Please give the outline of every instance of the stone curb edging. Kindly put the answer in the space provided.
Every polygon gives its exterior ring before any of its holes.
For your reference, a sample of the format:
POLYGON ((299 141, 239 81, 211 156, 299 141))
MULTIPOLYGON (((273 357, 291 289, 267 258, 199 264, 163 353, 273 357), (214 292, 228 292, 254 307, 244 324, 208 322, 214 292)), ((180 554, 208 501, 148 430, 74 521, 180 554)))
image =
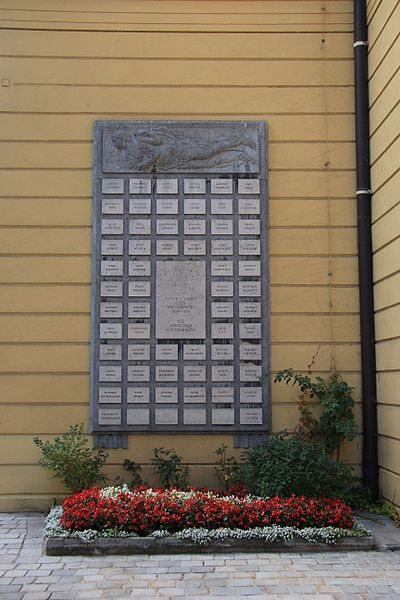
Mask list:
POLYGON ((215 540, 203 545, 187 540, 172 538, 138 537, 128 538, 97 538, 89 542, 84 542, 75 538, 45 538, 43 545, 44 553, 49 556, 78 555, 123 555, 146 554, 196 554, 200 553, 204 554, 226 552, 310 552, 345 551, 370 550, 376 549, 376 543, 372 536, 342 538, 336 544, 316 543, 309 543, 299 540, 266 543, 261 539, 239 539, 215 540))

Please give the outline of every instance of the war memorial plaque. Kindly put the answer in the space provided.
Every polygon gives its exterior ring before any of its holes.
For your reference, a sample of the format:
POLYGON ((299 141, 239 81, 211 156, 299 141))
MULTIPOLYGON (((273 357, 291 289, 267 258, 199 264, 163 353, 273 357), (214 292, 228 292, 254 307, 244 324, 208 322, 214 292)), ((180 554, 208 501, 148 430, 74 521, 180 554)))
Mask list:
POLYGON ((261 122, 161 121, 96 121, 95 128, 92 322, 91 349, 91 431, 99 435, 152 432, 233 433, 238 434, 265 433, 270 427, 267 266, 267 233, 266 124, 261 122))

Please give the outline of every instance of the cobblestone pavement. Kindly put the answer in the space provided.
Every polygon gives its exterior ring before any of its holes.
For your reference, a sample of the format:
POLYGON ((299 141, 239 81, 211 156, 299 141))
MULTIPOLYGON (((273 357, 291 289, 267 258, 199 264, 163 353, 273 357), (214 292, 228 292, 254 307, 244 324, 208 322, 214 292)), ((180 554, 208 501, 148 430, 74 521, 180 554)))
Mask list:
POLYGON ((287 553, 220 554, 200 555, 80 557, 45 557, 41 551, 43 514, 0 514, 0 600, 31 600, 126 599, 171 599, 188 597, 192 600, 208 598, 225 599, 245 598, 249 600, 274 599, 296 600, 312 598, 316 600, 400 599, 400 552, 380 551, 367 552, 287 553))

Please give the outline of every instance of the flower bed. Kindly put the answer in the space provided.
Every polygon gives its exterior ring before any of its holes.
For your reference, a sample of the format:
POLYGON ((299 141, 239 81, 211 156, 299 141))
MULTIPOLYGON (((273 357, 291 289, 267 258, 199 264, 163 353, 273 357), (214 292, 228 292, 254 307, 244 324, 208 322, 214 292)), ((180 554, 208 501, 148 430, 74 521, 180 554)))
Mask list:
POLYGON ((334 544, 343 538, 366 536, 368 532, 356 524, 350 508, 341 501, 333 498, 306 498, 302 496, 283 499, 278 497, 266 499, 247 496, 224 495, 213 492, 192 490, 187 491, 142 489, 132 491, 124 487, 91 488, 65 499, 62 506, 54 508, 48 517, 45 529, 45 538, 71 538, 85 542, 89 542, 98 538, 136 538, 158 540, 172 537, 176 540, 184 540, 204 545, 229 540, 262 540, 267 543, 297 540, 308 543, 334 544))

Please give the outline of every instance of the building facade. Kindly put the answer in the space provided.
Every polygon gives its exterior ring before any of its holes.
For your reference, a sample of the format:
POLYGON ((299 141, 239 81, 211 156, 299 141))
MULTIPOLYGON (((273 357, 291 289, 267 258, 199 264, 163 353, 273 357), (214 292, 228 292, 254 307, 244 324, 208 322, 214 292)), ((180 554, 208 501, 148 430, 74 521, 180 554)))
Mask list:
MULTIPOLYGON (((0 362, 0 510, 44 509, 65 489, 37 464, 39 454, 31 439, 36 435, 48 440, 75 423, 88 422, 89 408, 93 122, 100 119, 262 120, 268 122, 270 347, 272 372, 288 367, 324 376, 336 368, 355 389, 357 421, 361 432, 360 354, 354 140, 353 6, 350 0, 153 1, 105 0, 38 0, 33 9, 30 0, 0 1, 2 23, 1 151, 0 362)), ((373 187, 381 481, 383 496, 398 503, 400 443, 397 428, 399 404, 396 383, 399 379, 399 209, 395 188, 398 177, 396 105, 399 1, 369 1, 370 36, 372 181, 373 187)), ((149 462, 154 446, 174 448, 190 465, 194 484, 214 484, 215 449, 225 443, 232 449, 232 435, 136 435, 130 435, 127 449, 110 450, 107 471, 111 479, 120 474, 125 457, 144 465, 144 478, 151 482, 149 462)), ((272 431, 294 427, 298 420, 296 389, 271 384, 272 431)), ((362 442, 360 438, 344 447, 343 456, 360 475, 362 442)))
POLYGON ((380 472, 380 484, 383 497, 399 505, 400 501, 400 437, 399 433, 400 401, 397 384, 400 380, 400 240, 400 206, 396 185, 399 180, 399 81, 400 53, 399 48, 400 3, 396 1, 383 2, 369 1, 368 6, 369 38, 369 55, 371 162, 373 240, 374 290, 376 341, 378 417, 378 452, 380 472))

